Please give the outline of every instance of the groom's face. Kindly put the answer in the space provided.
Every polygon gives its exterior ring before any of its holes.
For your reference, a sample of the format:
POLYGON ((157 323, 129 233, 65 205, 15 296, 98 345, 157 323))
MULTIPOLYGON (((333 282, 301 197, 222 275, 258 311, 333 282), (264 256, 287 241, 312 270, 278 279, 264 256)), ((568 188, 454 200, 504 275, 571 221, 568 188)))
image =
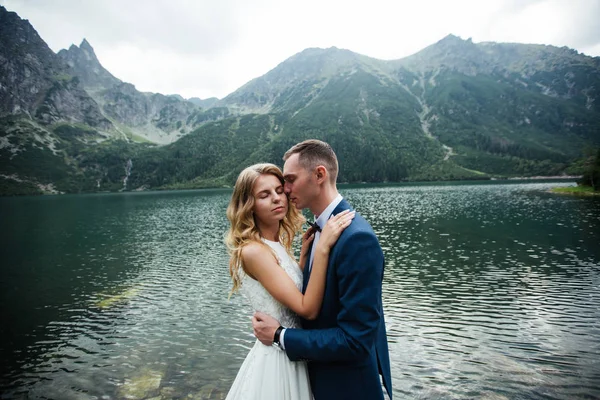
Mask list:
POLYGON ((297 153, 291 155, 285 162, 283 170, 285 182, 284 187, 285 192, 288 196, 290 201, 298 209, 310 208, 311 201, 317 193, 317 186, 313 178, 313 174, 305 169, 299 162, 299 156, 297 153))

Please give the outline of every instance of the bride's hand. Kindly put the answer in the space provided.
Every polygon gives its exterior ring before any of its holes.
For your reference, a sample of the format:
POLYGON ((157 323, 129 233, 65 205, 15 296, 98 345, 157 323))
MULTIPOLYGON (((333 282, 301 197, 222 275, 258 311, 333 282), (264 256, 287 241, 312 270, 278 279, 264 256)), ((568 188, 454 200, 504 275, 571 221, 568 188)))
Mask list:
POLYGON ((355 216, 355 211, 346 210, 329 219, 322 231, 317 246, 327 252, 334 246, 342 232, 350 225, 355 216))
POLYGON ((302 237, 301 254, 301 258, 307 255, 313 240, 314 240, 314 235, 316 231, 313 227, 308 228, 302 237))

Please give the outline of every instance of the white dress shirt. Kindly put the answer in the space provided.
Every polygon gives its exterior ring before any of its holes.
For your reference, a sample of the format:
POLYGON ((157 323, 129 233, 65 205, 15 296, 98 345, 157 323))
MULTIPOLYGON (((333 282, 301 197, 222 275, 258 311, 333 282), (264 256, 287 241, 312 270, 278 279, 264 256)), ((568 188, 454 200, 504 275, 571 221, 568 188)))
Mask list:
MULTIPOLYGON (((319 216, 316 216, 315 223, 322 229, 330 218, 333 211, 339 204, 343 198, 339 193, 337 196, 327 207, 319 216)), ((316 245, 320 238, 321 232, 316 231, 315 236, 312 244, 310 257, 309 268, 309 272, 312 268, 312 264, 313 264, 316 245)))

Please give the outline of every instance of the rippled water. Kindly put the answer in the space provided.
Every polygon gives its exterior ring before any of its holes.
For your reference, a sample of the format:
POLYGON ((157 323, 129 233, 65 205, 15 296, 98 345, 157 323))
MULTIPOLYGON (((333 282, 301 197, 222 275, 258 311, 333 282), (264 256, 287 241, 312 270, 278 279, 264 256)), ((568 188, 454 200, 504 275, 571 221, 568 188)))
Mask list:
MULTIPOLYGON (((0 311, 1 398, 103 399, 126 398, 223 398, 252 342, 249 308, 239 295, 228 300, 227 256, 221 240, 227 225, 225 212, 230 190, 142 193, 0 199, 1 249, 0 311)), ((387 262, 384 285, 384 303, 390 346, 394 392, 397 398, 579 399, 600 398, 600 199, 552 195, 546 189, 571 183, 529 183, 369 187, 344 187, 341 191, 372 224, 384 248, 387 262)))

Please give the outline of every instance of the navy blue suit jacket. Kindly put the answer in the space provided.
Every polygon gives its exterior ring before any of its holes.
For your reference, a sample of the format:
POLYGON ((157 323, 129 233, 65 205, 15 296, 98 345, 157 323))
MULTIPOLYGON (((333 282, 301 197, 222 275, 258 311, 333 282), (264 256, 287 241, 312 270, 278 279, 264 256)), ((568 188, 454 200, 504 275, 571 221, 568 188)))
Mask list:
MULTIPOLYGON (((343 232, 330 252, 324 298, 319 316, 314 321, 302 320, 303 329, 287 329, 284 336, 285 352, 291 361, 307 360, 312 390, 316 400, 325 399, 384 399, 379 375, 381 374, 387 393, 392 397, 390 364, 382 304, 382 283, 384 268, 384 256, 376 236, 368 222, 357 213, 349 227, 343 232)), ((352 207, 343 199, 333 212, 333 216, 352 207)), ((307 285, 310 273, 307 265, 304 270, 304 291, 307 285)))

